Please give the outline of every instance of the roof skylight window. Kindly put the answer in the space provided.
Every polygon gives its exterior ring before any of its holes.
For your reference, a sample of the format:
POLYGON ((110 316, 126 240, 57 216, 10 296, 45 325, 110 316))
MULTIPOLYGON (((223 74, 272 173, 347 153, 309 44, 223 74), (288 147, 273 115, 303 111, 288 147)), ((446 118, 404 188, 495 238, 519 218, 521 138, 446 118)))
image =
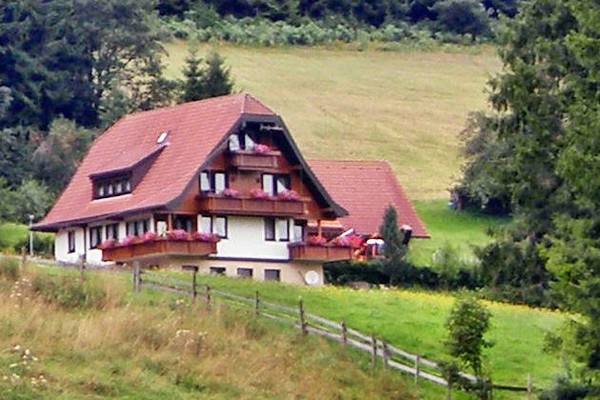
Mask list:
POLYGON ((158 138, 156 143, 158 144, 162 144, 166 139, 169 133, 169 131, 164 131, 162 132, 161 132, 158 138))

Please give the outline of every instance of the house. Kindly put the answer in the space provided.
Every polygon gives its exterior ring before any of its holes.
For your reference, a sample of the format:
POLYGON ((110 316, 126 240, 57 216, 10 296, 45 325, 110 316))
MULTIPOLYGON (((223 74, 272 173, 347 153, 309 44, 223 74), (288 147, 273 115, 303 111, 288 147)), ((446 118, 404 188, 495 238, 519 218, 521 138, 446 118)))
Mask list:
MULTIPOLYGON (((345 162, 332 170, 325 161, 316 161, 309 165, 303 157, 280 116, 249 94, 242 93, 131 114, 122 118, 96 139, 70 182, 46 217, 34 226, 34 230, 56 232, 55 257, 60 262, 75 263, 82 258, 92 264, 140 262, 143 266, 158 265, 196 265, 202 271, 257 279, 316 284, 323 283, 322 264, 327 261, 350 259, 354 250, 345 243, 324 243, 323 235, 332 225, 344 228, 354 225, 371 233, 381 218, 381 210, 359 207, 349 191, 339 187, 343 182, 335 179, 336 169, 359 175, 369 168, 368 175, 384 171, 386 185, 391 185, 384 202, 407 208, 400 211, 401 221, 411 223, 423 237, 426 231, 385 163, 369 163, 345 162), (353 217, 343 202, 358 213, 353 217)), ((363 183, 359 179, 344 182, 359 189, 363 183)))

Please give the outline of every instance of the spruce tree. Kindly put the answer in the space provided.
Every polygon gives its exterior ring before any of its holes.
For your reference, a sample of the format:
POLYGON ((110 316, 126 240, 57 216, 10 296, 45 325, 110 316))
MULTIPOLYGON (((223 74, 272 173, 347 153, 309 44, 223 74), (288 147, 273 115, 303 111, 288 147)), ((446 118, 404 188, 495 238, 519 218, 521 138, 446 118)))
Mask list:
POLYGON ((203 82, 204 72, 201 66, 202 62, 202 58, 198 56, 198 52, 196 48, 191 48, 189 54, 185 61, 185 65, 183 72, 185 79, 182 85, 182 91, 180 99, 180 102, 188 102, 198 100, 205 98, 204 93, 204 84, 203 82))
POLYGON ((231 80, 229 68, 224 65, 224 60, 217 51, 213 50, 208 55, 206 59, 206 70, 204 71, 204 75, 202 79, 203 93, 203 98, 207 98, 230 94, 233 88, 233 81, 231 80))
POLYGON ((395 284, 401 281, 403 275, 406 250, 406 246, 402 242, 402 237, 398 227, 398 218, 396 209, 390 204, 385 211, 382 223, 379 229, 379 233, 383 238, 385 242, 384 254, 386 259, 383 262, 383 272, 388 275, 390 284, 395 284))

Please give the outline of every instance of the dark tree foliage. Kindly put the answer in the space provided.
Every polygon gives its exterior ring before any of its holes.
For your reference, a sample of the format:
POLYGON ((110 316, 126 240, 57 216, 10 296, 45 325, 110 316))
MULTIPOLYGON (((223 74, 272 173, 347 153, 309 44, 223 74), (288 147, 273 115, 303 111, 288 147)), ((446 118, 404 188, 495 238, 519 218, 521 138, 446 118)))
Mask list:
POLYGON ((224 65, 224 59, 214 50, 210 51, 204 63, 202 59, 198 57, 196 49, 191 49, 189 56, 186 59, 186 64, 183 70, 185 79, 180 83, 182 90, 180 101, 185 102, 199 100, 229 94, 232 92, 234 83, 231 78, 229 68, 224 65))
POLYGON ((402 242, 402 236, 398 228, 398 218, 396 209, 390 205, 385 211, 382 223, 379 229, 379 233, 385 242, 385 246, 384 251, 385 259, 380 261, 383 270, 390 280, 389 284, 398 284, 404 280, 404 276, 407 270, 407 266, 405 261, 406 247, 402 242))
POLYGON ((584 365, 579 376, 591 393, 596 393, 600 385, 600 203, 597 198, 600 191, 600 143, 599 139, 600 123, 600 5, 594 0, 537 0, 526 4, 511 26, 504 49, 501 53, 506 71, 492 82, 493 92, 490 99, 496 114, 478 117, 481 123, 474 123, 467 144, 475 149, 481 144, 480 151, 474 151, 465 171, 464 189, 475 198, 485 201, 485 195, 501 193, 508 200, 516 222, 483 251, 491 261, 493 253, 497 264, 491 280, 509 282, 510 287, 523 289, 540 279, 544 290, 549 281, 562 306, 583 315, 583 319, 576 322, 574 338, 576 358, 584 365), (475 170, 487 162, 494 166, 475 170))
POLYGON ((459 34, 470 34, 474 37, 481 36, 488 34, 489 28, 489 19, 486 11, 483 5, 477 0, 443 0, 437 2, 432 8, 437 14, 437 20, 442 30, 459 34))

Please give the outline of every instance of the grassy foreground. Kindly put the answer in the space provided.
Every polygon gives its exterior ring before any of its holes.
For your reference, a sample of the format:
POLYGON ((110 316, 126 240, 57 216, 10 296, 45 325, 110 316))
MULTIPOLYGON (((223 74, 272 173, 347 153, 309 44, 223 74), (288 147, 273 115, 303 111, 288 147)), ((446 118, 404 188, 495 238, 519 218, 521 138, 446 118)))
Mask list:
MULTIPOLYGON (((306 158, 363 159, 383 159, 389 162, 411 198, 416 199, 448 198, 447 188, 458 174, 461 161, 458 155, 459 142, 458 134, 463 129, 469 112, 485 108, 485 84, 491 75, 500 70, 500 62, 491 48, 424 51, 409 51, 387 52, 370 50, 362 52, 339 49, 313 48, 244 48, 225 45, 217 49, 225 56, 238 90, 247 90, 282 115, 306 158)), ((187 51, 186 43, 177 41, 167 44, 168 60, 167 75, 180 77, 187 51)), ((209 48, 203 47, 200 54, 209 48)))
POLYGON ((53 270, 32 268, 16 282, 0 272, 0 394, 1 399, 91 399, 106 398, 139 399, 363 399, 417 399, 416 391, 399 376, 368 368, 368 361, 342 351, 339 346, 314 337, 304 337, 266 321, 219 306, 210 309, 158 293, 133 296, 127 293, 126 280, 122 274, 89 274, 83 287, 69 270, 53 270))

